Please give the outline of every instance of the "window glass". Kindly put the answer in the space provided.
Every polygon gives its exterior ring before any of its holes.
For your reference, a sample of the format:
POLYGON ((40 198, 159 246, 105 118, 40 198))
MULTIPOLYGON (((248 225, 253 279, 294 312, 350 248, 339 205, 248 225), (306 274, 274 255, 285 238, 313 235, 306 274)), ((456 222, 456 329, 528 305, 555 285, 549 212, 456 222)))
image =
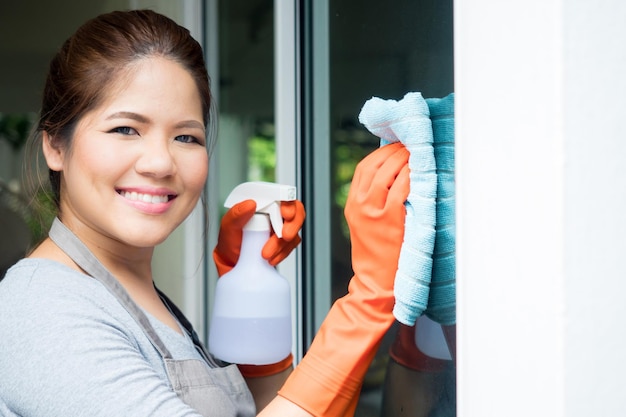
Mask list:
POLYGON ((214 159, 218 165, 219 179, 220 208, 234 186, 246 181, 275 181, 276 160, 274 134, 274 10, 272 1, 222 0, 218 2, 219 24, 219 80, 212 80, 219 83, 219 112, 218 157, 214 159))
MULTIPOLYGON (((421 92, 425 98, 443 97, 453 92, 453 57, 452 0, 396 0, 387 3, 371 0, 334 0, 328 2, 329 118, 330 129, 331 213, 332 276, 331 297, 335 299, 346 293, 348 280, 352 277, 349 236, 343 215, 343 208, 355 166, 364 157, 379 146, 379 138, 371 134, 358 120, 360 110, 366 101, 374 96, 386 99, 400 100, 407 92, 421 92)), ((455 415, 455 373, 452 361, 419 360, 407 354, 404 359, 411 368, 399 365, 389 357, 389 349, 397 341, 398 323, 387 334, 366 377, 356 416, 391 416, 400 414, 401 407, 407 415, 455 415)), ((435 324, 433 335, 441 334, 441 327, 435 324)), ((423 323, 421 330, 429 330, 431 323, 423 323)))

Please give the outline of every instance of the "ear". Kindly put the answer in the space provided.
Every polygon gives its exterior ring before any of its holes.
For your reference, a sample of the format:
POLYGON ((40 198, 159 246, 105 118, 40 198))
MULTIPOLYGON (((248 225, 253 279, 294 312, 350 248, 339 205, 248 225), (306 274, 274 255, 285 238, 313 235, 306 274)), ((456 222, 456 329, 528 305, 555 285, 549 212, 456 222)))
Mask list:
POLYGON ((45 130, 42 134, 42 149, 47 165, 51 170, 56 171, 62 171, 65 153, 64 149, 56 144, 53 137, 48 134, 45 130))

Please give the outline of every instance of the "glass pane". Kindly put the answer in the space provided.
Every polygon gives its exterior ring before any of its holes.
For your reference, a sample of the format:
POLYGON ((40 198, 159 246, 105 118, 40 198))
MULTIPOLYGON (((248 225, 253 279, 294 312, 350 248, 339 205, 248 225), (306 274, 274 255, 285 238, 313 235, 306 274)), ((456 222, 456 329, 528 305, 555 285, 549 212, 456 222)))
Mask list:
MULTIPOLYGON (((379 138, 371 134, 358 120, 360 110, 366 101, 374 96, 386 99, 400 100, 407 92, 421 92, 424 98, 444 97, 453 91, 453 55, 452 0, 428 0, 394 1, 381 6, 381 2, 372 0, 334 0, 328 2, 330 86, 331 181, 332 249, 332 299, 346 294, 348 280, 352 276, 349 236, 343 215, 343 208, 355 166, 364 157, 379 146, 379 138)), ((417 357, 415 352, 409 352, 399 358, 405 364, 401 365, 389 356, 390 347, 398 342, 398 324, 396 323, 384 340, 366 378, 356 416, 391 416, 400 414, 400 409, 407 415, 455 415, 455 375, 453 361, 417 357)), ((419 321, 418 336, 430 328, 431 323, 419 321)), ((410 330, 403 329, 402 337, 410 336, 413 350, 415 350, 415 338, 410 330)), ((440 325, 436 324, 432 328, 444 341, 440 325)))
POLYGON ((274 127, 274 15, 273 1, 257 0, 220 0, 219 5, 219 112, 218 157, 220 208, 227 196, 237 184, 247 181, 275 181, 275 154, 274 127))

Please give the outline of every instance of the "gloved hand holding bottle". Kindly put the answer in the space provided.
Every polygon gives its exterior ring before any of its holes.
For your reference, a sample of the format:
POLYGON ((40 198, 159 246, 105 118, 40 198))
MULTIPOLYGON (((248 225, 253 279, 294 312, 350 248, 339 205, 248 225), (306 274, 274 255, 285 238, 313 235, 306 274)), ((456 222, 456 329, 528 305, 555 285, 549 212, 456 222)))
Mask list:
POLYGON ((290 317, 288 282, 271 268, 288 256, 301 240, 299 233, 305 217, 304 207, 300 201, 295 200, 295 187, 263 182, 249 182, 238 185, 229 196, 225 205, 230 208, 222 220, 217 244, 213 254, 220 277, 228 275, 229 284, 218 285, 214 310, 214 314, 229 316, 218 319, 213 317, 208 347, 220 358, 237 363, 245 377, 267 376, 281 371, 291 366, 293 358, 289 352, 291 323, 282 323, 290 317), (215 324, 226 325, 225 320, 229 321, 237 317, 247 321, 237 324, 236 329, 216 328, 215 324), (258 341, 255 336, 243 337, 253 329, 243 330, 249 326, 254 326, 254 334, 263 334, 264 348, 248 341, 258 341), (247 232, 249 240, 246 247, 248 259, 239 259, 245 244, 244 239, 247 232), (271 321, 273 327, 260 331, 261 322, 268 326, 271 321), (231 275, 237 267, 239 261, 241 269, 235 278, 231 275), (270 238, 263 244, 261 240, 266 232, 270 238), (280 318, 282 324, 277 328, 274 321, 280 318), (281 198, 290 199, 285 201, 275 200, 281 198), (257 197, 243 200, 246 196, 257 197), (232 303, 245 303, 239 306, 232 303), (267 361, 280 361, 273 364, 267 361))
MULTIPOLYGON (((218 242, 213 252, 213 256, 220 278, 232 271, 240 260, 243 242, 244 232, 259 208, 254 199, 247 199, 233 204, 222 219, 218 236, 218 242)), ((301 241, 299 234, 306 216, 303 204, 299 200, 279 201, 282 224, 280 238, 272 227, 269 238, 261 250, 261 255, 271 266, 275 266, 287 257, 297 246, 301 241)), ((287 353, 283 359, 275 363, 260 365, 255 365, 248 363, 237 363, 238 367, 254 396, 257 410, 261 410, 276 396, 276 392, 284 382, 292 368, 294 355, 287 353)), ((217 338, 223 337, 219 335, 212 335, 217 338)), ((234 189, 228 200, 234 195, 234 189)), ((225 340, 219 342, 229 344, 225 340)))
MULTIPOLYGON (((236 204, 228 210, 221 221, 217 244, 213 252, 213 257, 220 277, 231 270, 237 263, 239 256, 242 242, 243 228, 256 212, 256 204, 254 200, 250 199, 236 204)), ((306 216, 303 204, 298 200, 280 202, 280 209, 283 220, 282 238, 273 233, 263 249, 262 255, 271 265, 276 266, 283 260, 298 246, 301 241, 299 234, 306 216)))

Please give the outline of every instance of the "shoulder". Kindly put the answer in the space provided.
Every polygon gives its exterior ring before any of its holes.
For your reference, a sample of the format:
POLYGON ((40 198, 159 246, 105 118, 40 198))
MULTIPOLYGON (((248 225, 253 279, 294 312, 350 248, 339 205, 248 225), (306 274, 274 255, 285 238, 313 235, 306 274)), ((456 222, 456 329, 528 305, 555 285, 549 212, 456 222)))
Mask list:
POLYGON ((74 357, 83 350, 92 349, 139 349, 138 335, 140 331, 130 316, 110 293, 95 279, 56 262, 42 259, 24 259, 11 268, 0 283, 0 340, 11 341, 3 345, 0 357, 0 367, 24 361, 23 366, 30 360, 44 361, 54 359, 61 360, 74 357))
POLYGON ((85 413, 92 407, 96 408, 106 403, 104 397, 108 389, 113 390, 120 408, 123 402, 119 398, 130 378, 154 387, 159 385, 165 393, 167 386, 162 384, 162 378, 155 368, 159 363, 158 356, 132 318, 103 285, 94 279, 56 262, 40 259, 25 259, 14 265, 0 283, 0 366, 3 376, 0 380, 0 395, 12 407, 43 407, 48 415, 76 415, 71 407, 82 408, 85 413), (39 391, 36 401, 32 396, 33 383, 39 391), (105 366, 114 362, 117 366, 105 366))
POLYGON ((33 281, 38 281, 43 284, 47 282, 59 282, 81 278, 89 278, 89 277, 61 263, 49 259, 39 258, 24 258, 8 269, 4 279, 0 282, 1 288, 6 285, 20 285, 23 287, 29 284, 33 281))
POLYGON ((8 270, 6 276, 0 283, 0 315, 3 323, 8 324, 13 320, 19 320, 21 327, 25 318, 40 323, 53 320, 58 323, 66 320, 71 322, 87 316, 93 319, 98 317, 102 320, 113 317, 124 320, 125 313, 123 309, 111 294, 96 280, 55 261, 43 259, 23 259, 8 270))
POLYGON ((102 332, 117 332, 120 337, 129 341, 133 323, 131 318, 113 296, 96 280, 57 262, 43 259, 24 259, 9 269, 5 277, 0 283, 0 339, 13 341, 6 348, 10 351, 13 347, 19 353, 18 346, 23 345, 36 344, 47 349, 64 351, 54 343, 69 343, 71 338, 79 337, 84 339, 102 332))

